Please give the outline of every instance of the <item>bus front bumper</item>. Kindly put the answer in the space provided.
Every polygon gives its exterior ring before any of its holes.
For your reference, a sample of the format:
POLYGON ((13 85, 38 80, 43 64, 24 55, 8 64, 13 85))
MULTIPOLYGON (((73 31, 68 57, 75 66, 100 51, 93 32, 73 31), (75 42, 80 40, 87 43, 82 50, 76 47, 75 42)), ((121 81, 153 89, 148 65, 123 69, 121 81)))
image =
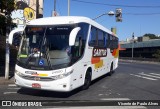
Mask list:
POLYGON ((68 92, 74 89, 72 89, 72 84, 70 84, 70 76, 68 76, 64 78, 56 80, 50 81, 44 81, 28 80, 21 77, 15 73, 15 83, 17 86, 29 88, 35 89, 46 90, 55 91, 64 92, 68 92))

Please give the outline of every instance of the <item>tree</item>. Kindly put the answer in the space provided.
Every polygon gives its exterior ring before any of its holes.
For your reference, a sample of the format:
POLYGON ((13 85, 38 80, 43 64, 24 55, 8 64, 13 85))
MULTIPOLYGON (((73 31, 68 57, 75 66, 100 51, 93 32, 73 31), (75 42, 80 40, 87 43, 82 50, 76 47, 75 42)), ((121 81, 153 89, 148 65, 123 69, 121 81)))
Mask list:
POLYGON ((11 26, 12 25, 11 12, 15 9, 14 5, 15 6, 14 0, 0 0, 0 25, 1 23, 0 28, 0 34, 5 35, 6 31, 6 26, 11 26))
POLYGON ((160 39, 160 37, 158 37, 154 34, 148 33, 149 34, 144 34, 143 37, 147 36, 151 39, 160 39))
POLYGON ((160 50, 157 50, 155 54, 153 54, 153 57, 157 58, 159 62, 160 60, 160 50))

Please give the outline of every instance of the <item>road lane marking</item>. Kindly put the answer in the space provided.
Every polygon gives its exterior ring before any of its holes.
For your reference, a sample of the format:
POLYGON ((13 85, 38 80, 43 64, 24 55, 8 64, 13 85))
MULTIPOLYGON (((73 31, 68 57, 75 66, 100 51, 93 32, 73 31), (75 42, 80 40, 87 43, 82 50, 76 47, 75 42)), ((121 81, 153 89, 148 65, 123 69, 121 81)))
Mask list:
POLYGON ((154 73, 150 73, 150 74, 158 76, 160 76, 160 74, 154 73))
POLYGON ((138 74, 143 75, 150 77, 152 77, 160 79, 160 77, 147 74, 146 74, 143 72, 138 74))
POLYGON ((19 88, 7 88, 10 89, 21 89, 19 88))
POLYGON ((111 101, 124 100, 131 100, 128 98, 102 98, 99 100, 107 100, 111 101))
POLYGON ((13 87, 17 86, 14 84, 8 84, 8 86, 13 87))
POLYGON ((14 94, 18 92, 16 92, 5 92, 2 94, 14 94))
POLYGON ((158 80, 153 78, 147 77, 145 77, 140 75, 130 74, 130 75, 142 78, 150 80, 158 80))
POLYGON ((127 64, 127 65, 131 63, 118 63, 121 64, 127 64))

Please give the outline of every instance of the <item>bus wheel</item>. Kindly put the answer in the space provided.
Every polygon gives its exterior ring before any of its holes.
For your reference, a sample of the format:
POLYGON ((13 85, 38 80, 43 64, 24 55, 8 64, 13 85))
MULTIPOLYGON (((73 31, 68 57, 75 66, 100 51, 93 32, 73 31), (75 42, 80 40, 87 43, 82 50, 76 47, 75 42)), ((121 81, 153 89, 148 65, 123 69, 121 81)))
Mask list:
POLYGON ((88 89, 91 83, 91 71, 87 71, 84 82, 84 85, 82 86, 82 90, 84 90, 88 89))
POLYGON ((114 71, 113 70, 113 63, 112 63, 110 68, 110 72, 108 74, 110 77, 112 75, 114 71))

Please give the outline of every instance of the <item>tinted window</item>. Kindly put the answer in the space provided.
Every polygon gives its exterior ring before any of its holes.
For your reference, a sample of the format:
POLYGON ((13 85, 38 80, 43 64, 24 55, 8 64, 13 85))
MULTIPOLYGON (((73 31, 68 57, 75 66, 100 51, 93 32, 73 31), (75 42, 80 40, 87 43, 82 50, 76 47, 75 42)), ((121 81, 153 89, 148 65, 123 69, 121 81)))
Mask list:
POLYGON ((98 30, 98 46, 100 47, 104 47, 104 39, 103 32, 100 30, 98 30))
POLYGON ((108 33, 105 33, 104 37, 105 35, 105 47, 108 48, 110 42, 110 38, 108 33))
POLYGON ((91 33, 89 39, 89 46, 93 46, 93 47, 98 45, 97 40, 97 32, 96 28, 92 27, 91 29, 91 33))

